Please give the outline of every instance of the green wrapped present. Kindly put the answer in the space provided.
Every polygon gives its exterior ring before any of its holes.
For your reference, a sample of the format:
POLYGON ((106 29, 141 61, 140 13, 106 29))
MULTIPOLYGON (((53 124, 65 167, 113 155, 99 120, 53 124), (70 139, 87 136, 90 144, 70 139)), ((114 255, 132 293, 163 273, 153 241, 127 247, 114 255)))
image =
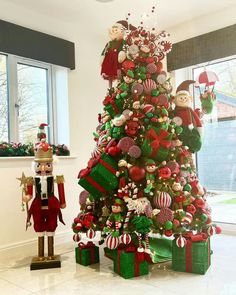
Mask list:
POLYGON ((99 159, 95 162, 93 167, 88 167, 85 169, 81 170, 79 174, 79 178, 80 178, 78 183, 86 190, 91 194, 92 194, 95 199, 99 199, 102 194, 112 190, 118 187, 118 179, 116 176, 116 172, 118 169, 117 161, 115 160, 107 154, 103 153, 99 159))
POLYGON ((91 242, 87 242, 87 245, 81 242, 77 245, 79 246, 75 248, 75 251, 76 263, 80 264, 85 266, 97 263, 99 262, 99 247, 97 246, 95 246, 95 244, 91 242))
POLYGON ((147 157, 160 161, 160 162, 166 159, 169 153, 169 150, 171 145, 171 141, 172 135, 166 130, 162 128, 156 128, 152 127, 150 128, 149 128, 146 134, 146 137, 141 147, 142 151, 142 154, 147 157))
POLYGON ((108 111, 106 112, 113 118, 116 116, 114 115, 120 114, 122 112, 123 104, 124 101, 121 95, 121 98, 115 99, 111 98, 108 100, 109 99, 105 99, 103 103, 104 103, 105 107, 104 106, 104 111, 108 111))
POLYGON ((113 260, 115 251, 117 250, 113 249, 109 249, 108 247, 104 247, 104 255, 108 258, 112 260, 113 260))
POLYGON ((148 262, 144 260, 140 261, 139 257, 139 253, 135 250, 132 252, 125 252, 129 250, 116 250, 113 254, 114 272, 118 273, 121 276, 126 279, 135 277, 148 274, 149 273, 148 262))
POLYGON ((205 274, 209 267, 211 262, 210 239, 204 237, 200 234, 195 236, 187 240, 186 246, 180 249, 176 244, 176 240, 173 240, 172 251, 172 266, 173 270, 178 271, 194 273, 199 274, 205 274))

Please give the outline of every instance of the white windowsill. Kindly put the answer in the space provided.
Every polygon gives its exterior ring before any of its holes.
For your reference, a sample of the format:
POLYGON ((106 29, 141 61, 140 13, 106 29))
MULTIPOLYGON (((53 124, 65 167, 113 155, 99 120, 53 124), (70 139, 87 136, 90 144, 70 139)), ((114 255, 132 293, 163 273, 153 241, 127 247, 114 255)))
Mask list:
MULTIPOLYGON (((20 157, 19 155, 19 157, 15 156, 16 157, 0 157, 0 162, 1 160, 5 161, 20 160, 29 160, 31 161, 35 158, 32 156, 24 156, 20 157)), ((57 157, 59 160, 61 159, 65 160, 63 159, 77 159, 77 156, 57 156, 57 157)))

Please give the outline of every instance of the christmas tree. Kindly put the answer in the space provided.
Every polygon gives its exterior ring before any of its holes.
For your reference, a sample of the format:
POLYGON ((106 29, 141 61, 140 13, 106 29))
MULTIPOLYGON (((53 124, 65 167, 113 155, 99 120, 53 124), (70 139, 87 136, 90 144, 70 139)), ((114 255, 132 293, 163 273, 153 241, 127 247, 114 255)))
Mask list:
POLYGON ((79 241, 81 237, 80 233, 86 233, 87 237, 92 239, 97 231, 101 232, 101 244, 105 241, 106 248, 113 249, 132 245, 139 257, 145 257, 146 261, 152 253, 149 244, 149 234, 159 234, 164 237, 172 237, 177 250, 185 247, 189 239, 196 241, 206 241, 214 232, 219 233, 220 229, 211 222, 211 211, 206 202, 206 190, 200 185, 193 160, 193 153, 201 149, 201 131, 202 127, 199 110, 192 110, 192 99, 189 88, 195 82, 191 80, 184 81, 178 87, 174 94, 168 74, 163 68, 163 60, 172 47, 167 33, 163 31, 158 33, 154 30, 146 30, 141 26, 137 28, 129 25, 127 21, 118 21, 110 30, 111 41, 107 44, 103 52, 102 76, 109 81, 109 89, 103 101, 103 112, 98 116, 99 123, 94 134, 96 145, 88 162, 87 167, 79 172, 79 184, 85 189, 80 195, 80 212, 75 219, 72 227, 75 233, 74 240, 79 241))

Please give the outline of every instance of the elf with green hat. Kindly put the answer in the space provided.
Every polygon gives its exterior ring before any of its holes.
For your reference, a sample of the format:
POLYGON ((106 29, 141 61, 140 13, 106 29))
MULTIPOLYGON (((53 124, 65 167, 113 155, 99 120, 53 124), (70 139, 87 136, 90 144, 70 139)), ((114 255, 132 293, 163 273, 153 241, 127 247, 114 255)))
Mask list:
POLYGON ((121 213, 123 208, 123 201, 120 199, 116 198, 114 201, 113 205, 111 206, 112 212, 108 218, 106 222, 107 228, 110 229, 111 229, 114 225, 115 229, 112 235, 115 236, 119 236, 119 229, 120 229, 122 225, 123 217, 121 213))
POLYGON ((148 159, 146 162, 145 166, 146 174, 146 183, 147 185, 144 191, 146 193, 150 193, 150 192, 153 187, 153 185, 155 181, 156 175, 156 171, 157 167, 155 161, 152 159, 148 159))

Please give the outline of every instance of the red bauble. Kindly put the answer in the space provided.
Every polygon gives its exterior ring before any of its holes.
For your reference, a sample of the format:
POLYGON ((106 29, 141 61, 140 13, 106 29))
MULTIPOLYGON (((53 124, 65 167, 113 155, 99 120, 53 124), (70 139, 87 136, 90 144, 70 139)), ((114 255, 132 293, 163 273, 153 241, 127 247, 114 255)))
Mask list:
POLYGON ((79 231, 82 229, 82 224, 81 223, 77 223, 75 227, 74 226, 74 230, 79 231))
POLYGON ((172 230, 165 230, 164 232, 165 236, 169 237, 172 236, 173 233, 172 230))
POLYGON ((147 64, 152 63, 154 62, 154 58, 153 57, 150 57, 146 58, 146 63, 149 63, 147 64))
POLYGON ((144 179, 145 177, 145 169, 141 167, 137 166, 131 166, 133 167, 129 168, 129 177, 130 177, 132 181, 140 181, 144 179))
POLYGON ((174 226, 175 227, 179 227, 180 225, 180 221, 176 219, 175 218, 172 222, 174 226))
POLYGON ((109 147, 107 152, 108 152, 109 155, 114 157, 120 154, 121 150, 118 146, 111 146, 113 147, 109 147))
POLYGON ((205 201, 201 198, 196 198, 194 202, 194 204, 196 208, 201 208, 202 210, 205 206, 205 201))
POLYGON ((216 234, 220 234, 222 231, 220 227, 218 226, 215 227, 216 233, 216 234))
POLYGON ((161 177, 163 179, 169 179, 171 176, 171 170, 167 167, 162 167, 158 169, 158 177, 161 177))
POLYGON ((193 215, 195 214, 196 210, 195 206, 192 204, 191 204, 187 206, 187 210, 185 210, 193 215))
POLYGON ((206 224, 211 224, 212 223, 212 219, 211 216, 208 216, 208 218, 206 222, 206 224))

